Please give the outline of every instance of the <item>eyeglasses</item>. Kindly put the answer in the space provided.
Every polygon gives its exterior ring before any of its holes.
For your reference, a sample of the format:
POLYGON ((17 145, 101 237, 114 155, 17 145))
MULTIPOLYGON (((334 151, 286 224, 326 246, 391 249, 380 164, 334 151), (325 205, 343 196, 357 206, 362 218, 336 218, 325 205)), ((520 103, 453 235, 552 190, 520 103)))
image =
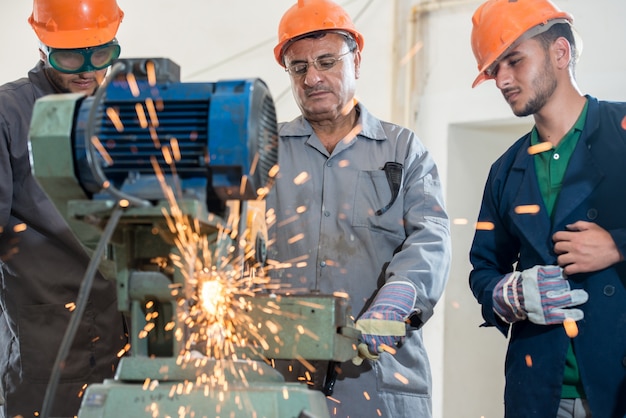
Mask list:
POLYGON ((116 39, 105 44, 93 47, 70 49, 61 49, 49 47, 45 45, 41 45, 42 51, 46 54, 48 61, 53 68, 63 73, 72 74, 101 70, 110 66, 120 55, 121 49, 116 39))
POLYGON ((310 64, 313 64, 316 70, 321 71, 325 71, 329 70, 335 66, 345 56, 354 51, 349 51, 336 57, 332 56, 321 56, 310 62, 297 62, 286 67, 285 70, 287 72, 291 75, 300 77, 305 75, 307 72, 310 64))

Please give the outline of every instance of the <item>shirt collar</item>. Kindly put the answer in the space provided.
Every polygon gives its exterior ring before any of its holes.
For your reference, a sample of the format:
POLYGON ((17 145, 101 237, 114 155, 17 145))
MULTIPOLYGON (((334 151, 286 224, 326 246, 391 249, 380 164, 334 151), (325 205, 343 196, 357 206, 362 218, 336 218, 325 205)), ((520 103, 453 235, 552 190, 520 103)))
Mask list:
MULTIPOLYGON (((566 133, 557 146, 545 150, 558 149, 566 140, 574 135, 579 135, 583 130, 585 125, 589 101, 587 99, 583 108, 577 120, 571 129, 566 133)), ((534 126, 531 132, 531 145, 537 145, 541 142, 539 138, 536 126, 534 126)))

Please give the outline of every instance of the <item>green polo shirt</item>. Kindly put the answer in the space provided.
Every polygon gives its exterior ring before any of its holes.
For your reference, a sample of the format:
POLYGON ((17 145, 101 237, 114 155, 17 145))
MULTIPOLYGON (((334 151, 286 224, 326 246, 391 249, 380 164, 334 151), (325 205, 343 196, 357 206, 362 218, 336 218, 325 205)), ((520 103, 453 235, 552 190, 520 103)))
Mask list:
MULTIPOLYGON (((581 113, 575 124, 556 146, 548 150, 535 154, 534 159, 536 171, 542 196, 549 215, 552 219, 553 210, 562 187, 563 178, 569 162, 585 124, 588 106, 587 101, 581 113)), ((585 398, 577 363, 572 344, 570 342, 566 360, 561 398, 585 398)), ((535 127, 531 134, 531 146, 541 143, 535 127)))

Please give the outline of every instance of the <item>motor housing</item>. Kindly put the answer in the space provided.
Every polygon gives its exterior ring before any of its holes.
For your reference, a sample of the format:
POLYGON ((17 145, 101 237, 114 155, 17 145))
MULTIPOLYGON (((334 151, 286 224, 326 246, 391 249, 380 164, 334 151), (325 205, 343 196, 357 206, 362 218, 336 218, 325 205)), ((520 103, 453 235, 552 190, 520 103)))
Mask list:
POLYGON ((168 178, 176 178, 185 194, 215 196, 222 200, 257 198, 259 189, 267 186, 270 180, 269 173, 278 158, 276 113, 272 97, 266 84, 258 78, 201 83, 183 83, 178 80, 179 67, 167 59, 128 59, 120 61, 129 72, 120 72, 108 86, 101 102, 96 102, 98 95, 84 99, 79 109, 72 138, 76 177, 87 194, 98 198, 103 186, 94 177, 85 136, 91 132, 107 156, 96 161, 103 173, 113 186, 125 192, 149 200, 161 199, 160 187, 156 183, 154 161, 168 178), (145 68, 153 68, 153 77, 145 68), (92 115, 94 126, 89 126, 92 115))

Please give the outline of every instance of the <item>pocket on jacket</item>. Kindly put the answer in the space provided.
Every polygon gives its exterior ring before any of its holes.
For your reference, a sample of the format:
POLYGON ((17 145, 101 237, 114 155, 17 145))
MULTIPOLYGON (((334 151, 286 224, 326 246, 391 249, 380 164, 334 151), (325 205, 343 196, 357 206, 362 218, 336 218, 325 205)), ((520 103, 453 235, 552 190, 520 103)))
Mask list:
MULTIPOLYGON (((30 305, 20 307, 19 328, 19 341, 22 370, 25 380, 35 382, 47 382, 56 359, 58 351, 73 313, 68 310, 64 305, 59 304, 49 305, 30 305)), ((61 381, 70 381, 84 379, 95 365, 93 325, 93 311, 89 305, 85 311, 65 362, 65 366, 61 374, 61 381)))
MULTIPOLYGON (((414 396, 427 397, 431 396, 430 380, 423 374, 417 373, 414 371, 407 370, 403 373, 399 371, 393 372, 393 370, 383 370, 383 366, 379 363, 379 390, 382 392, 395 392, 409 394, 414 396)), ((421 366, 415 366, 421 369, 421 366)))
POLYGON ((376 230, 396 236, 404 236, 403 217, 403 186, 401 186, 397 197, 393 203, 385 212, 380 215, 376 215, 377 211, 386 207, 392 201, 392 192, 384 170, 376 170, 374 171, 360 171, 357 177, 354 192, 354 204, 352 220, 352 225, 356 227, 365 227, 376 230))
POLYGON ((431 397, 431 392, 432 380, 428 356, 418 331, 413 331, 410 338, 414 341, 407 341, 404 346, 397 349, 395 356, 388 353, 382 353, 379 360, 374 365, 378 379, 379 390, 386 392, 398 392, 421 397, 431 397))

